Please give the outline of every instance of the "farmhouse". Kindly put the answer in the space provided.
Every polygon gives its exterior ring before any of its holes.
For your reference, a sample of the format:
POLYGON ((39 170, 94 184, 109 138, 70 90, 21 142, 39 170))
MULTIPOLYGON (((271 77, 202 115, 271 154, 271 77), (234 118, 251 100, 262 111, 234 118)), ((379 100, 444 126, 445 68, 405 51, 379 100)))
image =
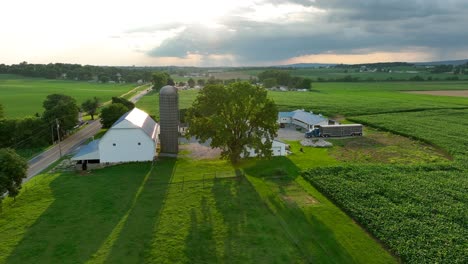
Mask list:
POLYGON ((118 119, 100 140, 95 140, 80 149, 80 150, 72 159, 83 165, 83 169, 86 169, 86 164, 115 163, 137 161, 149 161, 153 160, 156 154, 157 138, 159 131, 159 126, 147 113, 135 107, 118 119))
POLYGON ((311 112, 307 112, 303 110, 297 110, 290 112, 278 112, 278 123, 283 124, 291 124, 299 126, 308 130, 312 130, 315 126, 324 125, 329 125, 329 120, 320 114, 316 115, 311 112))

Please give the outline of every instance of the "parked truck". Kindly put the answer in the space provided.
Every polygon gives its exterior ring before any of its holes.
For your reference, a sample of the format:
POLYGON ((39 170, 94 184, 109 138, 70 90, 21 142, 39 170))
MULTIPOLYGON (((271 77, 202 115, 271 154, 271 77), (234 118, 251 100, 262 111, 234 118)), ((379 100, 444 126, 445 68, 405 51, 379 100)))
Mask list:
POLYGON ((357 136, 362 136, 363 125, 359 124, 341 124, 339 125, 322 125, 318 127, 317 127, 310 131, 305 133, 305 137, 307 138, 316 137, 334 137, 357 136))

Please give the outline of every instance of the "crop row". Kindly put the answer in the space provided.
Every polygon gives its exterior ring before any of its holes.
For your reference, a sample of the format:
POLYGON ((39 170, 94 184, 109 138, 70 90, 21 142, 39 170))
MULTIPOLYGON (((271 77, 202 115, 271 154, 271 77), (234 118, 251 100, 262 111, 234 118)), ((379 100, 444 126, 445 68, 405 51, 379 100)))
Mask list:
POLYGON ((439 147, 443 149, 453 156, 458 160, 468 160, 468 109, 461 109, 457 110, 451 109, 446 109, 442 110, 436 110, 398 113, 367 115, 350 118, 353 121, 363 123, 399 134, 421 140, 439 147))
POLYGON ((426 166, 422 167, 414 166, 369 165, 365 166, 343 166, 314 169, 304 172, 303 176, 361 224, 405 262, 410 263, 463 263, 467 258, 466 246, 468 242, 468 184, 468 178, 465 171, 450 165, 442 166, 426 166))

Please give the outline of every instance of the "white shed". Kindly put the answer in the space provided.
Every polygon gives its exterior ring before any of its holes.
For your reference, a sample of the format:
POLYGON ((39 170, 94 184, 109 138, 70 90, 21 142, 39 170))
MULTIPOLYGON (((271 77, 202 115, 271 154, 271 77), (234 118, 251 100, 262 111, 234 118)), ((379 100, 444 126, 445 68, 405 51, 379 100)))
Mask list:
MULTIPOLYGON (((272 156, 285 156, 287 155, 287 151, 286 149, 288 145, 287 144, 277 140, 273 140, 272 143, 272 156)), ((252 149, 248 148, 249 156, 250 157, 256 157, 257 155, 257 154, 254 149, 252 149)))

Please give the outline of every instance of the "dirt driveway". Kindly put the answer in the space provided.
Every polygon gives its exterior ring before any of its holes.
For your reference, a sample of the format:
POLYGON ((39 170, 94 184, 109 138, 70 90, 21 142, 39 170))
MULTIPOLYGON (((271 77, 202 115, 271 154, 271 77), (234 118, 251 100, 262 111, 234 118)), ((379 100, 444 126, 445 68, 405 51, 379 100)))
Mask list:
POLYGON ((404 93, 419 94, 421 94, 439 96, 445 96, 464 97, 468 97, 468 90, 437 90, 433 91, 409 91, 404 93))

